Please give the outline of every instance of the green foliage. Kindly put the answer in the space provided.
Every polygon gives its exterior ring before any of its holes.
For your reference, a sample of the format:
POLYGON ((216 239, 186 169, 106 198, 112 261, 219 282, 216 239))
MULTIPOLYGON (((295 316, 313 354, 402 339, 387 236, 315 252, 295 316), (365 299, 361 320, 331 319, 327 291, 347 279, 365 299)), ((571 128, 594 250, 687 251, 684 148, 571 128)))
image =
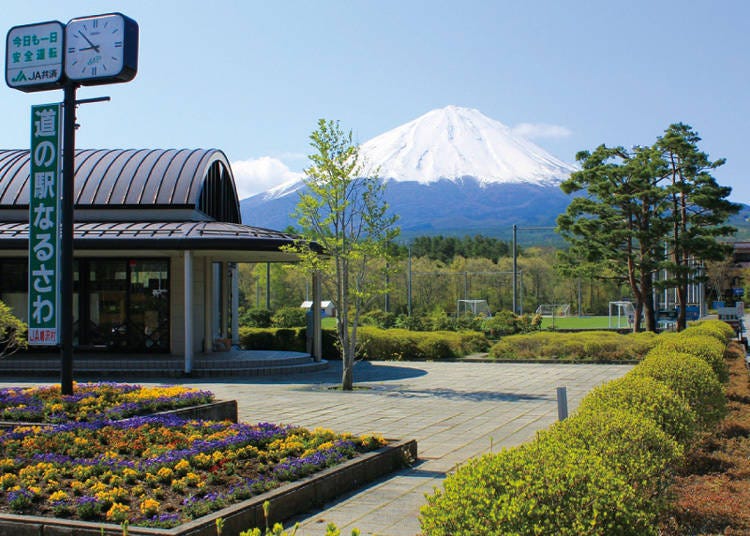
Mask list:
POLYGON ((10 308, 0 300, 0 357, 7 356, 12 354, 19 350, 27 347, 27 342, 26 338, 27 326, 12 313, 10 308))
POLYGON ((459 237, 437 235, 439 236, 420 236, 411 241, 410 246, 412 255, 416 257, 425 257, 448 264, 458 256, 466 258, 485 258, 497 262, 497 258, 509 256, 512 252, 508 242, 493 238, 480 235, 459 237))
POLYGON ((388 329, 394 327, 396 323, 396 316, 394 313, 388 312, 378 309, 369 311, 361 316, 360 321, 362 325, 371 326, 383 329, 388 329))
POLYGON ((305 327, 307 322, 306 319, 306 310, 299 307, 284 307, 274 313, 271 319, 271 323, 273 327, 282 328, 286 328, 305 327))
POLYGON ((605 413, 612 409, 620 409, 652 420, 668 435, 682 445, 687 446, 695 436, 697 416, 685 399, 677 394, 665 384, 648 376, 633 374, 628 375, 606 383, 590 391, 582 400, 577 411, 581 414, 590 413, 594 414, 605 413))
POLYGON ((318 273, 325 292, 336 305, 339 322, 337 326, 338 346, 342 360, 342 389, 353 390, 353 366, 357 344, 356 336, 359 316, 373 299, 389 291, 383 283, 384 276, 391 272, 389 260, 393 252, 390 245, 399 234, 396 224, 397 216, 390 214, 384 198, 385 186, 365 165, 351 131, 345 132, 338 121, 319 119, 317 129, 310 134, 310 143, 313 153, 309 155, 310 165, 304 172, 305 191, 300 194, 295 213, 303 239, 288 250, 298 255, 300 269, 309 274, 318 273))
POLYGON ((482 334, 477 332, 417 332, 400 329, 381 330, 376 328, 362 327, 359 336, 360 342, 358 354, 362 358, 370 360, 436 360, 460 357, 471 353, 487 350, 488 342, 482 334))
POLYGON ((615 467, 588 449, 550 440, 538 441, 496 454, 489 454, 473 459, 445 479, 444 488, 427 497, 427 504, 421 508, 420 522, 424 536, 541 535, 577 536, 582 535, 641 535, 656 534, 653 513, 644 508, 644 498, 615 467))
POLYGON ((574 333, 557 333, 543 332, 508 336, 503 338, 490 349, 490 357, 506 359, 558 359, 582 361, 612 361, 635 360, 642 358, 656 343, 656 338, 652 332, 622 335, 615 332, 595 331, 574 333))
POLYGON ((670 482, 671 468, 683 456, 683 447, 667 434, 651 419, 637 412, 631 411, 627 408, 617 408, 610 406, 596 411, 584 411, 556 424, 549 430, 540 434, 539 441, 550 442, 552 449, 564 445, 589 450, 602 459, 620 475, 624 476, 628 483, 640 492, 644 502, 641 509, 654 512, 664 506, 663 493, 670 482))
POLYGON ((700 334, 699 330, 705 330, 711 328, 689 328, 675 336, 660 340, 654 350, 670 351, 678 353, 686 353, 705 361, 713 370, 720 382, 725 383, 729 380, 729 373, 727 364, 724 359, 724 351, 726 346, 726 342, 722 343, 714 336, 700 334))
POLYGON ((701 429, 706 429, 718 422, 726 414, 726 398, 721 384, 711 368, 705 361, 686 353, 679 353, 663 348, 654 348, 647 356, 630 374, 643 375, 651 377, 664 383, 676 393, 683 397, 695 412, 697 417, 697 423, 701 429))
POLYGON ((685 335, 706 335, 714 337, 725 345, 735 337, 734 329, 728 324, 726 322, 714 319, 704 320, 691 324, 687 329, 682 332, 685 335))
POLYGON ((482 330, 491 338, 498 338, 501 336, 539 331, 541 325, 542 319, 541 315, 531 315, 527 314, 521 315, 516 315, 512 311, 504 310, 498 312, 491 317, 482 321, 482 330))
POLYGON ((271 327, 271 319, 273 313, 269 310, 261 308, 246 308, 239 311, 239 322, 240 326, 248 327, 265 328, 271 327))
MULTIPOLYGON (((253 328, 241 327, 239 331, 241 348, 248 350, 276 350, 306 352, 306 328, 253 328)), ((339 353, 336 347, 336 330, 322 329, 322 348, 323 356, 327 359, 336 359, 339 353)))

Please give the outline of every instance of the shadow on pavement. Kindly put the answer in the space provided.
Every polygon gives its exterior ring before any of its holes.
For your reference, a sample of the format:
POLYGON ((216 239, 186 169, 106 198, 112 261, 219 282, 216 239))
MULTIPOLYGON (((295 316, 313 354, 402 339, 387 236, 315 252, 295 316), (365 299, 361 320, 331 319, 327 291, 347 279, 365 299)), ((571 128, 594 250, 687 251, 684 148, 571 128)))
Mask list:
POLYGON ((384 388, 381 392, 389 396, 394 396, 406 398, 425 398, 434 397, 452 400, 465 400, 479 402, 489 401, 496 402, 550 401, 555 400, 554 396, 488 391, 462 391, 445 388, 408 389, 400 389, 397 387, 392 389, 384 388))
MULTIPOLYGON (((195 378, 190 380, 190 384, 213 383, 250 384, 313 385, 322 385, 327 384, 336 385, 341 382, 342 366, 341 361, 329 361, 327 370, 285 375, 273 375, 258 377, 241 377, 195 378)), ((361 361, 354 364, 354 377, 355 387, 361 383, 400 380, 425 376, 428 372, 420 368, 395 365, 390 362, 377 362, 361 361)))

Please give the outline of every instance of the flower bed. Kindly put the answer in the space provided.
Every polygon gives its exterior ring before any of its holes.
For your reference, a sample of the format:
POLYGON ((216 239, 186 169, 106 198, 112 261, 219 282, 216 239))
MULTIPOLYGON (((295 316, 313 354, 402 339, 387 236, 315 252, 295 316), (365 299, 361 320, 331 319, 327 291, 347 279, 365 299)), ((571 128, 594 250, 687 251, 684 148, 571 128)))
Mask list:
POLYGON ((41 422, 50 423, 61 423, 73 421, 81 421, 114 420, 161 411, 200 405, 214 401, 214 396, 211 392, 178 386, 161 386, 153 387, 107 382, 96 383, 75 383, 73 395, 62 395, 58 385, 28 388, 8 388, 0 389, 0 420, 31 423, 41 422))
POLYGON ((120 523, 126 520, 132 525, 155 527, 173 527, 277 487, 286 481, 295 480, 385 444, 384 439, 374 436, 356 437, 320 429, 309 430, 265 423, 254 425, 191 420, 164 415, 133 418, 121 421, 73 422, 49 428, 22 426, 0 433, 0 512, 60 517, 81 520, 120 523))

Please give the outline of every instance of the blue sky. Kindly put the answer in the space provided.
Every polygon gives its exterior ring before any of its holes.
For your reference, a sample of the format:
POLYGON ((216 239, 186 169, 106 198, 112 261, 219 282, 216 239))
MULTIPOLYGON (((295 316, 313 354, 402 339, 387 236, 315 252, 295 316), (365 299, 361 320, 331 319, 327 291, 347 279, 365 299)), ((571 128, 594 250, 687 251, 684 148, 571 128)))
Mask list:
MULTIPOLYGON (((315 1, 125 1, 30 0, 3 3, 1 31, 17 25, 119 11, 140 23, 139 73, 132 83, 79 89, 79 99, 109 95, 112 102, 81 106, 78 113, 77 147, 125 148, 218 147, 232 160, 243 196, 269 187, 301 171, 307 165, 308 137, 319 118, 337 119, 362 142, 434 109, 452 104, 474 108, 511 127, 524 126, 529 138, 563 160, 574 162, 575 152, 602 144, 631 146, 651 144, 671 122, 689 123, 703 138, 701 146, 714 160, 724 156, 728 163, 714 173, 721 184, 732 186, 734 201, 750 203, 750 152, 744 139, 750 116, 750 3, 741 0, 596 2, 590 1, 365 0, 315 1)), ((0 90, 0 148, 28 147, 30 105, 62 100, 62 91, 27 94, 3 86, 0 90)))

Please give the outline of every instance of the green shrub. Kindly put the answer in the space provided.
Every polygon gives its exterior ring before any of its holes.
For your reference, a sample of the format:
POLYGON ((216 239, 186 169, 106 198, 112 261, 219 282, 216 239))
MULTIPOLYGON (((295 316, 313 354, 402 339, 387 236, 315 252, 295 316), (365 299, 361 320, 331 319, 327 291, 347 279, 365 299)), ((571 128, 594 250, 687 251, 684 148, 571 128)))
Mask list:
POLYGON ((650 352, 644 360, 628 374, 643 375, 648 376, 663 382, 674 391, 685 399, 696 414, 699 427, 705 429, 718 422, 726 413, 726 398, 721 384, 711 368, 705 361, 686 353, 679 353, 661 348, 656 348, 650 352))
POLYGON ((10 355, 19 350, 27 347, 27 341, 26 337, 27 331, 27 326, 12 313, 10 308, 0 300, 0 357, 10 355))
POLYGON ((279 350, 305 352, 306 348, 305 330, 300 328, 294 329, 260 328, 248 328, 244 327, 239 329, 240 341, 240 345, 243 349, 250 350, 279 350))
POLYGON ((401 329, 382 330, 370 327, 361 327, 358 334, 359 346, 359 354, 362 358, 370 360, 435 360, 460 357, 474 352, 486 350, 489 344, 483 334, 476 332, 455 332, 451 331, 431 332, 418 332, 401 329))
POLYGON ((284 328, 305 327, 307 324, 307 320, 306 316, 307 310, 299 307, 284 307, 274 313, 271 320, 273 327, 284 328))
POLYGON ((724 352, 727 344, 720 342, 717 338, 707 335, 700 335, 693 331, 689 328, 677 336, 668 338, 659 342, 654 350, 669 352, 686 353, 699 358, 707 363, 713 370, 720 382, 725 383, 729 380, 729 370, 724 358, 724 352))
POLYGON ((393 313, 383 311, 379 309, 375 309, 363 314, 360 319, 361 325, 377 327, 383 329, 388 329, 394 327, 396 320, 396 315, 393 313))
POLYGON ((582 535, 639 535, 656 534, 655 515, 644 506, 644 497, 611 465, 589 450, 554 441, 536 441, 495 455, 489 454, 471 460, 445 479, 443 487, 427 497, 427 504, 421 508, 420 521, 424 536, 543 535, 575 536, 582 535))
POLYGON ((706 334, 715 337, 726 345, 730 341, 735 338, 736 334, 734 330, 730 325, 723 321, 714 319, 709 320, 703 320, 693 323, 685 330, 681 333, 688 334, 706 334))
POLYGON ((271 321, 272 313, 270 310, 259 308, 254 308, 250 309, 240 310, 238 319, 241 326, 248 327, 264 328, 271 327, 271 321))
POLYGON ((562 333, 542 332, 508 336, 491 347, 489 354, 492 357, 507 359, 558 359, 596 361, 610 361, 636 360, 641 358, 655 345, 658 338, 652 334, 643 333, 622 335, 617 333, 604 331, 589 331, 576 333, 562 333))
POLYGON ((697 416, 684 398, 677 394, 664 383, 645 375, 628 374, 623 377, 608 382, 590 391, 582 400, 578 409, 578 413, 605 413, 611 408, 620 409, 645 417, 655 422, 663 431, 682 445, 687 446, 695 436, 697 416))
POLYGON ((547 431, 540 433, 538 441, 550 442, 550 448, 558 448, 563 445, 589 450, 602 459, 620 475, 624 476, 627 482, 641 493, 644 501, 642 507, 646 511, 656 513, 665 505, 664 492, 670 482, 671 467, 683 456, 683 447, 667 434, 652 420, 636 412, 618 408, 609 407, 597 412, 587 411, 578 413, 572 417, 556 424, 547 431))

